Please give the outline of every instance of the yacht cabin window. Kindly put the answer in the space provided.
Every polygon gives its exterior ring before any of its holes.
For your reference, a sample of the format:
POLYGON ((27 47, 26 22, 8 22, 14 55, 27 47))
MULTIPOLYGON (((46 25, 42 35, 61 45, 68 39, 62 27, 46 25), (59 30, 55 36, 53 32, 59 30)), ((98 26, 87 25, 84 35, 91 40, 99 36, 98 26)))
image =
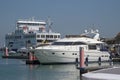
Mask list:
POLYGON ((89 50, 96 50, 97 49, 96 45, 88 45, 89 50))
POLYGON ((97 48, 101 51, 108 51, 108 46, 105 44, 97 44, 97 48))
POLYGON ((55 42, 51 45, 85 45, 85 43, 81 42, 55 42))

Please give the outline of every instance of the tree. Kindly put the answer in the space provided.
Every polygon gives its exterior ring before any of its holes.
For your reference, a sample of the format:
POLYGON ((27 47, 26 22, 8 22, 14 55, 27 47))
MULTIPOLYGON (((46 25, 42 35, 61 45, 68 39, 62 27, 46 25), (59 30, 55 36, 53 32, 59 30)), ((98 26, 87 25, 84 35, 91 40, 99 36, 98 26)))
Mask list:
POLYGON ((116 35, 115 40, 115 42, 118 44, 120 44, 120 32, 116 35))

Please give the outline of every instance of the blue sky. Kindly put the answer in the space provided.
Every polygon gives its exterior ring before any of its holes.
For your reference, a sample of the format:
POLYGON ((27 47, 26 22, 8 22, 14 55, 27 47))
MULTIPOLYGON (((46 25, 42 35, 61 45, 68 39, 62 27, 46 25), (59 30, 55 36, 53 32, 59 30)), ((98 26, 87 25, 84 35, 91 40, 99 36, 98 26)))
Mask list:
POLYGON ((50 16, 52 23, 53 21, 53 25, 52 27, 54 32, 60 32, 62 35, 63 36, 67 34, 78 34, 83 33, 85 29, 91 29, 89 28, 99 29, 99 30, 101 37, 114 37, 119 31, 120 33, 120 0, 0 0, 0 41, 0 45, 4 43, 4 37, 6 33, 9 33, 14 31, 15 30, 15 26, 16 20, 21 19, 30 19, 28 18, 34 17, 37 19, 42 20, 46 20, 48 16, 50 16))

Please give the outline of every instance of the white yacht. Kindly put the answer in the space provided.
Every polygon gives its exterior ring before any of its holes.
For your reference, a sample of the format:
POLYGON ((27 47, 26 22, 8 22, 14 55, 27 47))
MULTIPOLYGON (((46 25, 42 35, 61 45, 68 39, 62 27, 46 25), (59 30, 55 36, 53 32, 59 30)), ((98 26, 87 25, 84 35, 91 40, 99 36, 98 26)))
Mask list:
MULTIPOLYGON (((70 36, 70 35, 65 38, 61 39, 60 39, 54 42, 50 45, 46 46, 38 47, 35 49, 35 54, 36 56, 39 60, 41 64, 45 64, 58 63, 75 63, 77 57, 78 59, 79 57, 79 48, 82 47, 84 48, 85 55, 84 59, 86 59, 87 58, 89 62, 95 61, 99 61, 97 60, 101 59, 101 61, 108 61, 110 56, 108 52, 106 50, 104 46, 106 44, 103 42, 99 41, 99 35, 98 31, 93 31, 92 29, 92 33, 95 33, 95 36, 92 38, 81 35, 70 36)), ((89 33, 87 32, 84 35, 89 33)))
POLYGON ((52 32, 51 27, 51 26, 50 22, 48 26, 47 23, 48 22, 43 21, 39 21, 34 19, 30 19, 28 20, 18 20, 16 26, 15 32, 10 33, 6 34, 5 39, 5 46, 8 47, 9 50, 12 51, 16 51, 20 49, 25 48, 36 46, 42 45, 49 44, 52 42, 57 40, 60 39, 60 33, 52 32), (46 30, 46 26, 50 27, 49 28, 48 31, 46 30))

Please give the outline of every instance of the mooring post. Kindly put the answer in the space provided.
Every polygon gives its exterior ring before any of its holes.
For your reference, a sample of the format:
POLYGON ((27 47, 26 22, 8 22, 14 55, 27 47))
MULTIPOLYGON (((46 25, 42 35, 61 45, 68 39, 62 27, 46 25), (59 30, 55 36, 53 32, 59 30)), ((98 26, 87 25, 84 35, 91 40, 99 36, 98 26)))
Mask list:
POLYGON ((80 68, 83 68, 84 66, 84 48, 80 47, 80 51, 79 49, 80 53, 79 54, 80 64, 80 68))
POLYGON ((6 46, 5 48, 5 56, 9 56, 8 52, 8 48, 6 46))
POLYGON ((88 71, 85 69, 85 65, 84 60, 85 62, 84 57, 84 49, 85 48, 81 47, 79 49, 79 59, 80 71, 80 76, 84 73, 88 71))
POLYGON ((37 57, 36 57, 34 52, 32 52, 33 56, 33 60, 37 60, 37 57))
POLYGON ((29 61, 33 61, 33 56, 32 52, 29 52, 29 61))

